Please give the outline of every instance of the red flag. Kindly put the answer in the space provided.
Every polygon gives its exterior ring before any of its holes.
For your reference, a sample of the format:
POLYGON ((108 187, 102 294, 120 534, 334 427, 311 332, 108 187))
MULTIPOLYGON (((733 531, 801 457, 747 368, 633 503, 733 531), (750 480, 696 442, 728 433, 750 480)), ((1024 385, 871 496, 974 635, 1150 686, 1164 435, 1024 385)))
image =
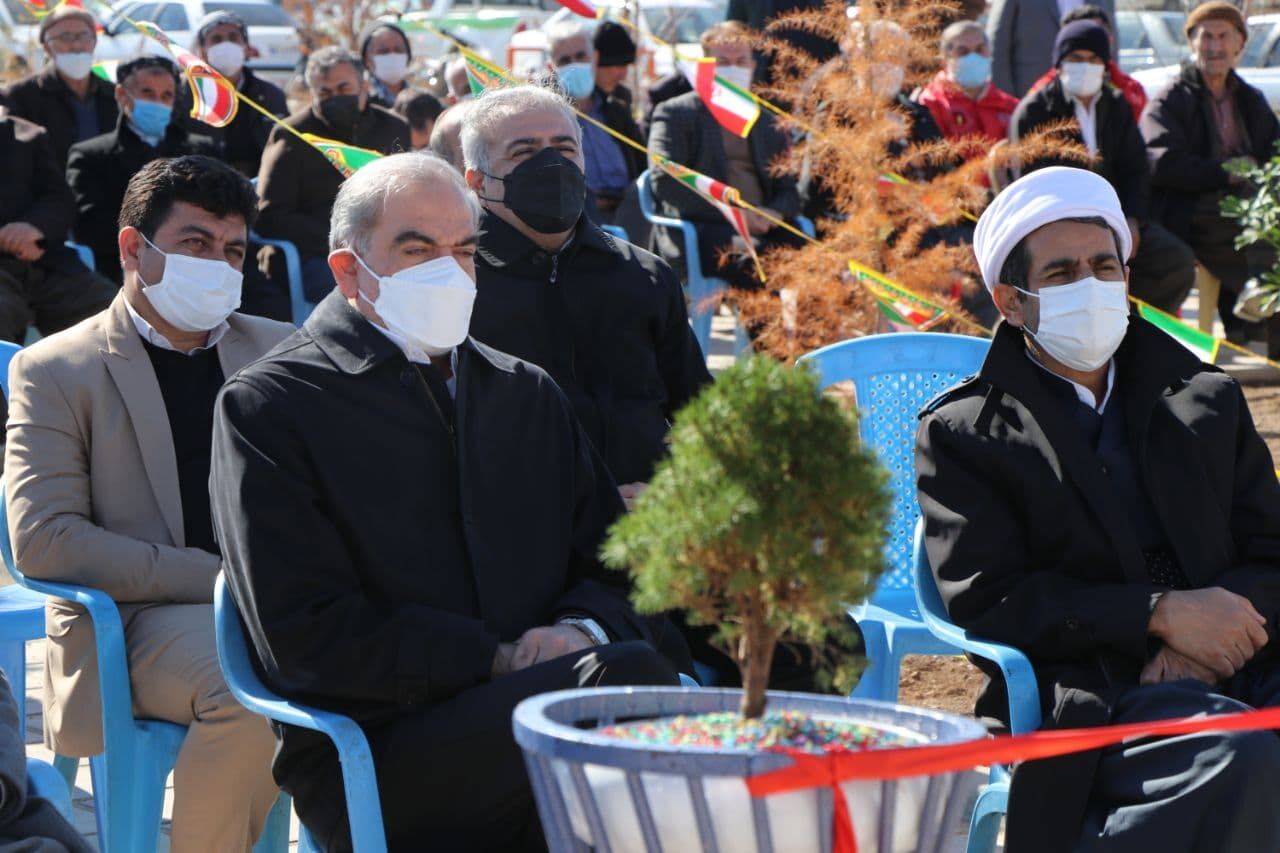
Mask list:
POLYGON ((594 20, 598 18, 600 13, 599 10, 591 0, 558 0, 560 5, 581 16, 594 20))

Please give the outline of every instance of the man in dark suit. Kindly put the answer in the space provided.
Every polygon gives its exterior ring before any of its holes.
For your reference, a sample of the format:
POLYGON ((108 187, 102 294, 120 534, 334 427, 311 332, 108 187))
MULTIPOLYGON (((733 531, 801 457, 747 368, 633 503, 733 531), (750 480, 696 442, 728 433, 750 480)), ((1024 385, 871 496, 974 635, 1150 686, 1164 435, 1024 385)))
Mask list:
POLYGON ((112 84, 92 73, 93 53, 97 40, 95 19, 86 9, 59 3, 41 22, 36 33, 49 59, 49 66, 44 70, 15 82, 4 94, 13 114, 46 128, 59 169, 65 167, 70 146, 109 131, 116 124, 118 108, 112 84))
MULTIPOLYGON (((272 131, 262 158, 258 189, 261 200, 257 231, 261 236, 293 242, 301 257, 304 288, 308 301, 319 302, 335 285, 327 262, 329 213, 344 177, 321 152, 281 126, 272 131)), ((389 110, 370 104, 364 64, 357 55, 332 45, 309 56, 305 78, 312 97, 312 105, 284 120, 292 130, 387 154, 412 150, 409 124, 389 110)), ((268 264, 277 252, 268 246, 261 251, 268 264)))
MULTIPOLYGON (((744 200, 767 211, 777 218, 788 219, 799 213, 800 201, 794 176, 771 174, 770 163, 788 150, 788 138, 769 113, 763 112, 745 140, 721 126, 694 91, 666 101, 655 111, 648 144, 653 152, 736 188, 744 200)), ((752 263, 739 245, 729 261, 721 266, 721 254, 734 249, 736 232, 715 207, 681 182, 656 169, 652 173, 653 195, 662 213, 697 224, 702 273, 722 277, 734 287, 748 289, 760 286, 752 263)), ((704 55, 716 58, 717 75, 748 89, 756 67, 747 30, 738 22, 719 23, 703 33, 701 40, 704 55)), ((758 251, 775 245, 797 245, 800 239, 749 210, 746 221, 758 251)), ((682 240, 662 227, 655 229, 654 243, 659 254, 678 269, 683 269, 682 240)))
MULTIPOLYGON (((1016 646, 1031 658, 1047 727, 1099 726, 1280 705, 1276 632, 1280 622, 1280 485, 1239 384, 1128 310, 1125 264, 1131 241, 1123 209, 1110 183, 1091 171, 1051 166, 1006 187, 978 222, 974 247, 985 282, 1003 317, 981 370, 926 406, 918 434, 917 477, 928 557, 951 619, 976 635, 1016 646)), ((1022 765, 1014 774, 1008 814, 1008 850, 1075 850, 1247 851, 1280 849, 1280 738, 1272 731, 1167 738, 1022 765)), ((978 714, 1008 722, 1000 670, 983 665, 991 678, 977 704, 978 714)))
MULTIPOLYGON (((282 118, 288 114, 285 94, 278 86, 258 76, 245 64, 250 50, 247 26, 242 18, 231 12, 219 10, 208 13, 198 22, 195 49, 196 54, 234 84, 240 93, 273 115, 282 118)), ((175 107, 175 117, 190 133, 208 136, 218 145, 221 159, 251 179, 258 175, 262 154, 274 124, 260 112, 241 103, 233 122, 223 127, 213 127, 190 117, 191 99, 190 86, 179 86, 179 92, 175 107)))
MULTIPOLYGON (((640 619, 628 605, 626 576, 603 570, 596 557, 607 526, 623 510, 615 486, 558 386, 541 369, 468 338, 480 214, 475 198, 452 167, 432 154, 390 156, 362 168, 344 183, 333 206, 330 262, 338 284, 297 334, 230 380, 218 399, 210 490, 224 566, 268 684, 287 696, 356 718, 371 741, 388 843, 391 850, 545 850, 524 766, 511 732, 511 710, 523 698, 554 689, 605 684, 675 684, 688 655, 663 619, 640 619), (670 661, 654 650, 661 643, 673 649, 670 661)), ((350 850, 340 766, 328 740, 285 726, 274 770, 307 827, 327 851, 350 850)))
POLYGON ((117 288, 85 266, 74 251, 63 245, 75 214, 75 203, 46 131, 27 121, 6 114, 0 107, 0 163, 4 163, 5 183, 0 195, 0 339, 22 344, 29 324, 34 323, 43 335, 52 334, 102 310, 113 298, 117 288))
POLYGON ((164 57, 145 56, 120 65, 117 70, 116 98, 120 108, 120 116, 114 130, 73 146, 67 163, 67 180, 75 197, 77 214, 73 231, 75 240, 93 249, 97 271, 118 285, 122 280, 118 243, 117 220, 130 178, 152 160, 191 154, 217 156, 216 148, 208 137, 191 135, 172 118, 180 78, 177 66, 164 57))
MULTIPOLYGON (((1020 101, 1010 124, 1009 137, 1015 142, 1041 128, 1066 123, 1075 123, 1074 140, 1098 158, 1092 168, 1110 182, 1120 198, 1134 242, 1134 256, 1130 260, 1131 294, 1169 313, 1177 313, 1194 283, 1195 260, 1189 247, 1150 216, 1150 174, 1145 143, 1124 93, 1105 82, 1110 61, 1110 36, 1102 25, 1092 20, 1076 20, 1060 29, 1054 48, 1056 76, 1020 101)), ((1046 160, 1031 164, 1027 171, 1060 161, 1046 160)))

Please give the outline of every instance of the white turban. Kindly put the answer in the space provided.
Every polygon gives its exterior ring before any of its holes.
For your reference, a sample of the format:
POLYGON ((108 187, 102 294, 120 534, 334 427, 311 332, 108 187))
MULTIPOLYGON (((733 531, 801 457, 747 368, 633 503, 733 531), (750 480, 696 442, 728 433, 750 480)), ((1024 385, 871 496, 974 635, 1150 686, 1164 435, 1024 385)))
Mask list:
POLYGON ((1132 237, 1118 197, 1109 181, 1090 171, 1068 167, 1050 167, 1035 171, 1012 183, 993 200, 978 220, 973 246, 984 281, 989 291, 994 289, 1006 260, 1013 249, 1022 239, 1044 225, 1069 218, 1102 217, 1119 238, 1122 262, 1126 261, 1131 251, 1132 237))

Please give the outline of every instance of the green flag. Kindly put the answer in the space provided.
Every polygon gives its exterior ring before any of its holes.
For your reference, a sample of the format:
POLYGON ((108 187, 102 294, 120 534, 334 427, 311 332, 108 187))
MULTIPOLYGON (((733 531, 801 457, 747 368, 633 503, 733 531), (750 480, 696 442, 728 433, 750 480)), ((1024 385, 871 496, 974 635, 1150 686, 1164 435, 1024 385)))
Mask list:
POLYGON ((469 52, 464 52, 468 82, 473 95, 478 96, 486 90, 493 87, 504 85, 507 81, 505 73, 474 54, 469 52))
POLYGON ((1219 339, 1181 321, 1175 317, 1139 300, 1134 300, 1138 303, 1140 316, 1178 341, 1198 356, 1201 360, 1211 364, 1215 362, 1221 343, 1219 339))
POLYGON ((321 152, 344 177, 350 177, 357 170, 384 156, 379 152, 342 143, 304 132, 301 137, 321 152))

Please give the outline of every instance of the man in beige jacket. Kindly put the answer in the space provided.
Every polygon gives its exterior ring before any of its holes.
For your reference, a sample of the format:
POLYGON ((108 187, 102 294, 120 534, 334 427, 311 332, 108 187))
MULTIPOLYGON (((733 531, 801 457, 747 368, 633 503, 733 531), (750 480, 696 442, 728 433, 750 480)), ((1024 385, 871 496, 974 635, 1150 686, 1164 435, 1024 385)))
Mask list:
MULTIPOLYGON (((135 716, 190 726, 176 763, 172 851, 249 851, 278 792, 269 771, 274 739, 267 723, 238 705, 225 684, 217 661, 211 600, 220 558, 210 519, 208 489, 213 403, 224 380, 291 334, 292 326, 236 313, 248 230, 257 207, 251 185, 225 164, 200 156, 150 162, 131 179, 120 211, 118 245, 124 276, 123 290, 106 310, 17 354, 12 365, 5 469, 10 530, 18 567, 30 577, 80 584, 104 591, 119 604, 125 629, 135 716)), ((102 751, 99 698, 91 621, 71 602, 51 600, 48 606, 45 711, 47 742, 60 755, 87 756, 102 751)))

